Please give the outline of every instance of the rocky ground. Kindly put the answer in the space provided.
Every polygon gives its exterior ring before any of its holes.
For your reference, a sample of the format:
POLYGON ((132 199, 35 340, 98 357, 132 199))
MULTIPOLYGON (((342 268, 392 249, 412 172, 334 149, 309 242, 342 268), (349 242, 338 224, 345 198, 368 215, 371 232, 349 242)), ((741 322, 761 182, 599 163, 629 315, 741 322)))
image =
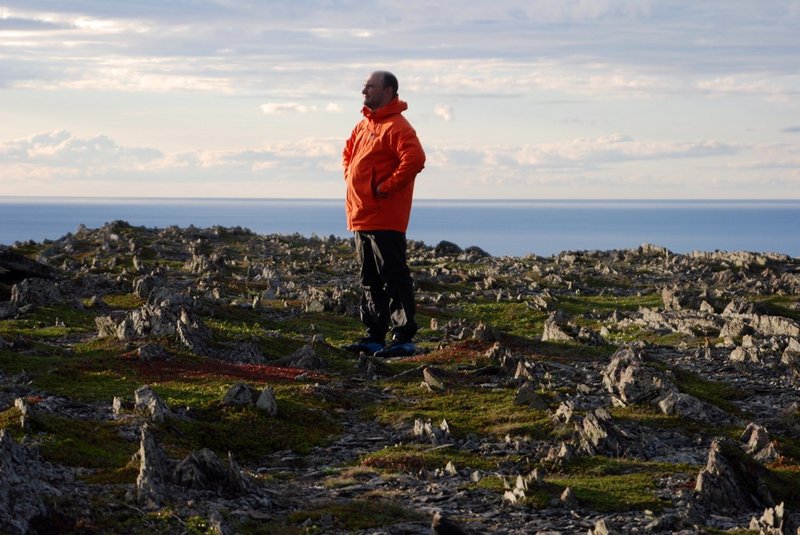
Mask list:
POLYGON ((418 292, 420 329, 417 357, 384 361, 339 349, 360 335, 352 243, 337 238, 257 235, 243 228, 144 228, 117 221, 98 229, 83 229, 54 241, 18 243, 0 253, 0 533, 231 533, 800 533, 800 260, 778 254, 703 252, 681 255, 650 244, 632 250, 566 252, 550 257, 492 257, 478 248, 410 243, 409 256, 418 292))

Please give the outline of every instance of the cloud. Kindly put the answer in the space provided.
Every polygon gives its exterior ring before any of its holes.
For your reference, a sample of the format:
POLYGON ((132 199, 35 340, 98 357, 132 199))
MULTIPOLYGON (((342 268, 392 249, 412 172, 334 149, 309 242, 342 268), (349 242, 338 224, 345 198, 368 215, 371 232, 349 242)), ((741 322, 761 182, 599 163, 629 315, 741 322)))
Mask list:
POLYGON ((782 132, 789 133, 800 133, 800 126, 791 126, 793 127, 788 127, 781 130, 782 132))
POLYGON ((434 110, 434 114, 439 117, 441 117, 444 121, 449 122, 453 120, 454 118, 453 110, 451 106, 443 105, 440 104, 435 106, 434 110))
POLYGON ((295 113, 304 113, 316 111, 316 106, 309 106, 293 102, 287 102, 285 103, 269 103, 261 105, 261 110, 266 114, 295 113))

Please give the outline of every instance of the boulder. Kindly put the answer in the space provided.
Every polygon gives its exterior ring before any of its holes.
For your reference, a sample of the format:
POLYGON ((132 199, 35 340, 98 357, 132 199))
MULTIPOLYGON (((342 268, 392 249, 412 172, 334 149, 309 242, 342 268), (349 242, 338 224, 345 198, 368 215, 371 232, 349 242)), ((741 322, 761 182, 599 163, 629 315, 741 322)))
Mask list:
POLYGON ((48 510, 47 503, 62 494, 47 481, 50 470, 36 453, 18 444, 6 429, 0 429, 0 532, 12 535, 22 535, 29 533, 30 523, 34 518, 47 515, 48 510))
POLYGON ((748 456, 730 440, 725 438, 717 438, 712 441, 706 466, 698 473, 695 488, 697 502, 716 511, 736 512, 751 511, 769 507, 774 502, 765 482, 766 469, 748 456))
POLYGON ((168 496, 169 472, 169 460, 164 452, 157 443, 149 425, 145 424, 141 429, 140 450, 135 454, 140 463, 139 473, 136 480, 136 498, 139 505, 147 509, 158 509, 168 496))
POLYGON ((652 401, 670 391, 676 390, 674 386, 661 374, 655 370, 645 365, 642 355, 630 348, 621 348, 612 357, 610 362, 602 372, 602 381, 607 391, 626 404, 646 402, 652 401))
POLYGON ((134 394, 135 401, 134 408, 138 410, 145 410, 150 416, 151 421, 158 423, 163 423, 169 417, 173 416, 172 412, 169 408, 153 390, 149 386, 145 385, 136 390, 134 394))
POLYGON ((11 303, 17 307, 21 307, 27 305, 45 305, 60 304, 66 302, 58 284, 54 281, 49 279, 35 278, 28 278, 14 285, 11 292, 11 303))

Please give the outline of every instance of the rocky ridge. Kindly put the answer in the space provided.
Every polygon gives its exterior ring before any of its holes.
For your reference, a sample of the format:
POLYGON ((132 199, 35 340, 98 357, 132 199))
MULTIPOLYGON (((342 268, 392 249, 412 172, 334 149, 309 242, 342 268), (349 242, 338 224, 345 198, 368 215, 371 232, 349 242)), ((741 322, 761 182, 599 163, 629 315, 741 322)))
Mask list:
POLYGON ((419 335, 420 356, 392 361, 350 356, 338 348, 358 334, 355 264, 348 239, 261 235, 237 227, 144 229, 119 221, 42 243, 19 243, 0 252, 0 527, 8 533, 133 533, 137 532, 294 533, 700 533, 711 529, 796 534, 800 525, 800 260, 775 253, 699 252, 681 255, 651 244, 622 251, 573 251, 549 257, 495 258, 476 248, 410 242, 409 252, 424 326, 419 335), (96 445, 68 428, 91 429, 107 441, 96 445))

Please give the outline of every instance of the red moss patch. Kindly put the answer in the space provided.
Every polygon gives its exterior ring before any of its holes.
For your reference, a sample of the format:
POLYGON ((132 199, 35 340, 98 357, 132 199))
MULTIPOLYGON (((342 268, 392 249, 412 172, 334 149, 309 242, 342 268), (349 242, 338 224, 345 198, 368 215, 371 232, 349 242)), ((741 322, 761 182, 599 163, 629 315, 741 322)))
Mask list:
POLYGON ((213 360, 208 360, 203 362, 189 363, 154 361, 140 363, 139 369, 143 376, 153 381, 164 381, 174 379, 178 376, 182 379, 196 379, 201 380, 215 378, 227 377, 251 381, 273 381, 277 380, 294 381, 303 374, 310 379, 317 380, 325 379, 326 375, 321 373, 298 368, 251 364, 239 364, 213 360))

